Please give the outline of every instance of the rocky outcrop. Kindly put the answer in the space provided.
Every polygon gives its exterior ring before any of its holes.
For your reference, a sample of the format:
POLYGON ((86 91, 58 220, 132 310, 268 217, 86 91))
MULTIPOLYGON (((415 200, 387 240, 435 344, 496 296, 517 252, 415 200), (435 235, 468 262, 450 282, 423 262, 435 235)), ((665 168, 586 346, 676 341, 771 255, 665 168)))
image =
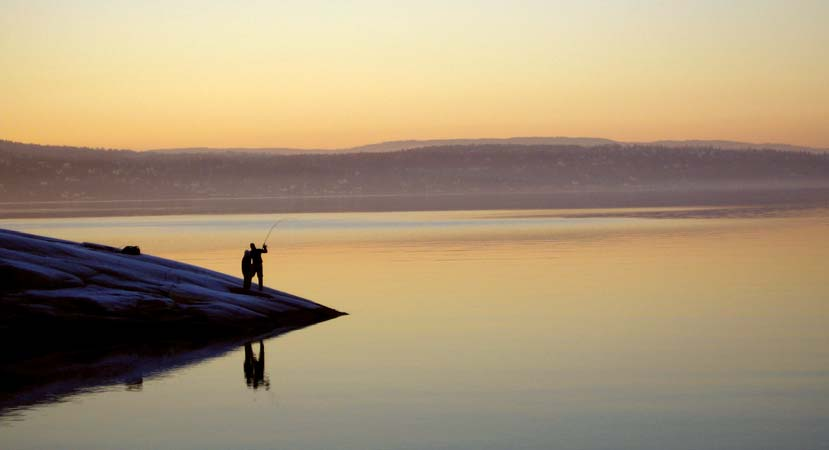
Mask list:
POLYGON ((241 279, 210 270, 148 255, 123 254, 120 249, 90 243, 78 243, 0 229, 0 333, 15 335, 60 335, 65 337, 118 338, 146 339, 153 336, 210 336, 257 333, 284 326, 305 325, 339 316, 343 313, 303 298, 273 289, 243 291, 241 279))

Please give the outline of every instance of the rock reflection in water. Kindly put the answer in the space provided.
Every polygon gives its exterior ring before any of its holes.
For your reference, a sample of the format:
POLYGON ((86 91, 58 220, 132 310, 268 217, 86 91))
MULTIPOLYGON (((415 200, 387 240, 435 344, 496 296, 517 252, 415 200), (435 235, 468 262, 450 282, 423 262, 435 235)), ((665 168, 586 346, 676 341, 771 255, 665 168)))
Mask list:
POLYGON ((303 327, 283 327, 265 335, 235 339, 217 341, 159 342, 110 346, 79 345, 72 347, 56 344, 53 349, 39 345, 24 349, 17 347, 15 352, 6 352, 0 355, 0 420, 37 405, 66 401, 67 397, 119 386, 127 391, 138 392, 143 390, 145 381, 206 360, 222 356, 243 346, 245 351, 244 373, 247 385, 253 389, 269 389, 270 382, 264 371, 265 357, 263 339, 277 336, 303 327), (258 356, 253 353, 253 342, 259 342, 258 356))

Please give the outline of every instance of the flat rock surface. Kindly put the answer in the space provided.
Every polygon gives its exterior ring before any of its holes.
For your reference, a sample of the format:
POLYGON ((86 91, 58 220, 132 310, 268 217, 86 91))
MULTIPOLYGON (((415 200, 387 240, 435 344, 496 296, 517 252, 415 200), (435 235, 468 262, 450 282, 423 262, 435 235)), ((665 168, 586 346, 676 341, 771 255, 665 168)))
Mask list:
POLYGON ((246 291, 241 289, 242 280, 225 274, 178 262, 148 255, 126 255, 116 248, 95 244, 73 242, 0 229, 0 331, 39 333, 70 327, 80 332, 100 327, 118 330, 150 329, 170 332, 190 330, 197 325, 212 331, 228 331, 234 329, 258 330, 288 324, 311 323, 338 316, 342 313, 309 300, 272 289, 246 291))

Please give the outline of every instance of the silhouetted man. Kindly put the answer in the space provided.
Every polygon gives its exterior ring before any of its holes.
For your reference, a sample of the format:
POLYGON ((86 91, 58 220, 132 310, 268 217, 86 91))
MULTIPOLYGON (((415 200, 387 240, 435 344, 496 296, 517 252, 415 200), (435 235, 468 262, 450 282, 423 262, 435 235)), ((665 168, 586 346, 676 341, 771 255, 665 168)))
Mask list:
POLYGON ((243 276, 244 282, 243 288, 246 290, 249 290, 251 286, 251 282, 254 274, 250 250, 245 250, 243 258, 241 262, 241 268, 243 276))
POLYGON ((267 245, 264 243, 262 249, 257 249, 254 243, 250 243, 250 253, 252 265, 252 270, 257 276, 259 288, 260 291, 263 290, 263 266, 262 253, 268 253, 267 245))
POLYGON ((265 359, 264 346, 261 339, 259 342, 259 354, 258 358, 254 356, 252 346, 250 342, 245 344, 245 359, 243 367, 247 384, 250 387, 255 389, 262 385, 267 388, 269 387, 269 382, 265 378, 264 369, 265 359))

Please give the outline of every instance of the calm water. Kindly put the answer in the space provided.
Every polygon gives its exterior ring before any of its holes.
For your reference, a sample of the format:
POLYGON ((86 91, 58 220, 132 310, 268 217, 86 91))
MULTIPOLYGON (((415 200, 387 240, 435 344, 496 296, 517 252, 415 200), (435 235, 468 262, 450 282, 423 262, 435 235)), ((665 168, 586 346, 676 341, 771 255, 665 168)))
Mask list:
POLYGON ((172 370, 146 376, 140 386, 118 382, 0 417, 0 448, 10 448, 547 449, 828 449, 829 441, 829 210, 661 210, 509 211, 203 216, 3 220, 0 227, 82 241, 141 246, 143 251, 237 275, 240 255, 250 241, 261 241, 276 217, 287 217, 270 239, 272 253, 265 256, 266 283, 352 314, 265 341, 265 376, 256 389, 245 381, 243 347, 172 370))

